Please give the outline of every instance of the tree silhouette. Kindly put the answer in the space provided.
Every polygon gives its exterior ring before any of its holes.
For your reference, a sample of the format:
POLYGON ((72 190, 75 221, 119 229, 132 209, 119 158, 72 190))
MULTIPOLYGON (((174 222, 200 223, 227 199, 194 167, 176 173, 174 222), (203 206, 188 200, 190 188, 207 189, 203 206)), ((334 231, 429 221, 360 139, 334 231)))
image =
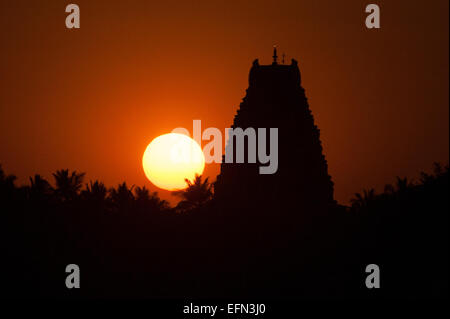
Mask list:
MULTIPOLYGON (((0 167, 0 201, 2 209, 2 233, 8 241, 3 250, 8 275, 2 284, 11 295, 23 296, 23 286, 33 283, 36 295, 42 297, 65 296, 65 290, 54 270, 69 259, 81 260, 95 277, 86 297, 127 296, 127 291, 133 291, 133 296, 161 297, 185 294, 195 296, 207 290, 213 296, 221 296, 224 290, 235 296, 236 287, 240 287, 241 296, 279 296, 278 289, 283 289, 283 296, 310 298, 312 293, 319 297, 373 297, 361 283, 361 271, 370 259, 380 261, 395 274, 402 274, 393 280, 385 276, 391 288, 378 292, 387 297, 448 296, 447 276, 448 258, 443 252, 448 251, 448 191, 449 167, 435 166, 434 173, 424 174, 415 184, 401 177, 379 195, 371 188, 354 195, 352 210, 359 214, 348 214, 347 210, 330 209, 331 215, 320 214, 316 220, 303 219, 302 224, 292 223, 292 217, 280 214, 281 209, 269 207, 272 217, 267 219, 242 217, 243 223, 224 214, 217 202, 212 203, 212 188, 208 180, 197 175, 193 181, 186 181, 188 188, 173 193, 182 199, 176 210, 167 208, 167 203, 145 187, 130 187, 124 182, 108 191, 101 181, 91 181, 81 189, 82 174, 59 171, 57 189, 72 189, 70 199, 76 194, 75 201, 62 201, 55 203, 57 192, 40 174, 29 178, 30 185, 20 188, 15 185, 15 176, 6 174, 0 167), (400 267, 406 261, 414 261, 414 268, 400 267), (118 283, 110 284, 110 278, 113 274, 121 279, 118 283), (331 285, 339 285, 339 291, 327 290, 331 285), (241 279, 235 278, 243 278, 252 285, 242 286, 241 279), (232 268, 234 276, 223 276, 232 268), (421 280, 412 282, 408 279, 414 276, 421 280), (181 279, 167 282, 169 276, 181 279), (149 293, 148 285, 157 288, 149 293), (264 287, 252 284, 262 281, 264 287), (277 224, 277 219, 283 219, 283 224, 277 224), (211 261, 205 265, 205 255, 211 261), (29 271, 29 265, 33 265, 35 270, 29 271), (175 215, 176 211, 189 213, 175 215), (268 250, 272 258, 265 257, 268 250)), ((287 211, 294 216, 299 211, 287 211)))
POLYGON ((110 194, 110 198, 114 205, 118 210, 125 210, 130 209, 135 199, 134 195, 133 195, 132 191, 134 187, 128 188, 126 182, 122 182, 124 183, 118 185, 117 189, 113 188, 110 189, 109 194, 110 194))
POLYGON ((135 196, 136 204, 139 210, 149 210, 153 211, 164 210, 168 208, 168 204, 166 200, 161 200, 158 196, 157 192, 151 192, 145 187, 136 187, 135 192, 135 196))
POLYGON ((54 190, 48 181, 40 175, 38 174, 37 174, 33 177, 29 177, 30 183, 29 192, 29 196, 31 200, 44 201, 49 199, 52 195, 54 191, 54 190))
POLYGON ((443 168, 441 164, 436 162, 433 165, 433 173, 435 174, 428 174, 424 172, 421 172, 421 176, 420 180, 422 184, 427 185, 433 183, 437 177, 441 177, 448 173, 449 171, 449 166, 447 165, 443 168))
POLYGON ((398 193, 402 194, 408 191, 413 185, 410 181, 408 181, 407 177, 401 178, 397 176, 396 179, 396 188, 398 193))
POLYGON ((2 168, 1 164, 0 167, 0 190, 3 191, 12 191, 15 187, 14 182, 15 184, 16 176, 12 175, 6 175, 2 168))
POLYGON ((70 175, 68 169, 62 169, 64 170, 59 170, 55 173, 52 174, 55 180, 55 194, 58 199, 62 201, 67 201, 75 199, 78 195, 81 188, 85 173, 78 173, 74 170, 70 175))
POLYGON ((374 201, 376 194, 375 196, 375 191, 373 188, 368 190, 363 190, 363 196, 359 193, 355 193, 355 198, 351 198, 352 207, 357 208, 362 208, 367 207, 374 201))
POLYGON ((81 196, 86 200, 98 203, 104 202, 106 199, 108 194, 108 190, 102 182, 96 181, 94 182, 90 181, 90 183, 86 185, 86 189, 81 192, 81 196))
POLYGON ((210 184, 208 178, 202 181, 202 176, 196 174, 192 183, 189 179, 184 179, 188 186, 186 189, 172 192, 173 195, 183 198, 182 199, 175 209, 181 211, 185 211, 198 208, 203 205, 211 199, 213 194, 212 189, 212 184, 210 184))

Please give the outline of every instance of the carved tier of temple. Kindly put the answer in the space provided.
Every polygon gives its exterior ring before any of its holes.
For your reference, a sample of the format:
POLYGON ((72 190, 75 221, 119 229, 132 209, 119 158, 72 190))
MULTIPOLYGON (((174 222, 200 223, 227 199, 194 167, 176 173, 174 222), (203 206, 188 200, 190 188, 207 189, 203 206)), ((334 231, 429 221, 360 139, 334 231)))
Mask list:
MULTIPOLYGON (((248 164, 246 155, 246 163, 222 163, 220 173, 215 184, 215 193, 218 200, 251 202, 256 199, 260 204, 270 206, 282 199, 287 200, 295 200, 297 204, 302 203, 306 206, 334 204, 333 193, 333 183, 328 173, 327 163, 324 157, 320 139, 320 134, 308 105, 304 90, 301 85, 301 76, 297 61, 293 59, 290 65, 278 63, 275 48, 272 65, 260 65, 258 59, 254 61, 249 74, 249 86, 234 119, 232 128, 255 128, 267 128, 267 135, 270 128, 278 128, 278 169, 276 173, 271 175, 259 175, 259 167, 264 164, 248 164)), ((236 142, 233 148, 236 155, 236 142)), ((228 143, 226 151, 231 147, 228 143)))

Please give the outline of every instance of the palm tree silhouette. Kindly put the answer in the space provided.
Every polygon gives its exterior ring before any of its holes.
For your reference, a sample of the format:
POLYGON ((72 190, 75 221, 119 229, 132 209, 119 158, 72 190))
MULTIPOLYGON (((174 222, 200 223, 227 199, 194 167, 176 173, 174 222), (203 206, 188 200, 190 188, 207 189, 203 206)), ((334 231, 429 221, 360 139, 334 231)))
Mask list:
POLYGON ((436 179, 446 175, 447 174, 448 176, 449 170, 449 166, 447 165, 443 167, 440 163, 436 162, 434 163, 433 164, 433 174, 430 174, 423 172, 420 173, 421 177, 420 180, 422 184, 427 185, 434 182, 436 179))
POLYGON ((12 175, 6 175, 3 170, 2 166, 0 164, 0 185, 4 186, 13 187, 16 179, 16 176, 12 175))
POLYGON ((135 193, 136 203, 138 208, 146 210, 147 209, 156 211, 157 210, 164 210, 168 208, 168 204, 167 201, 159 199, 157 192, 150 192, 145 186, 143 187, 138 187, 135 189, 135 193))
POLYGON ((129 209, 132 205, 135 198, 132 192, 132 191, 134 187, 133 185, 130 189, 124 181, 123 183, 118 185, 117 189, 113 188, 111 188, 109 192, 110 194, 110 198, 114 205, 120 210, 125 209, 129 209))
POLYGON ((108 193, 108 191, 104 184, 102 182, 96 181, 94 182, 90 181, 90 183, 86 185, 86 189, 81 192, 82 197, 87 200, 99 203, 105 201, 108 193))
POLYGON ((57 198, 63 201, 73 200, 77 197, 82 186, 83 178, 84 180, 85 173, 78 173, 74 170, 70 175, 68 169, 62 169, 64 170, 59 170, 55 173, 53 173, 53 178, 54 176, 56 186, 55 190, 55 194, 57 198))
POLYGON ((396 179, 396 186, 397 192, 401 194, 406 192, 411 186, 413 186, 411 182, 408 181, 407 177, 403 178, 401 178, 397 176, 396 179))
POLYGON ((29 178, 30 182, 29 193, 30 199, 35 200, 41 201, 46 200, 51 197, 51 196, 54 191, 54 190, 48 181, 40 175, 39 174, 35 174, 35 176, 29 178))
POLYGON ((10 199, 14 193, 15 189, 15 184, 16 176, 12 175, 7 175, 6 176, 0 164, 0 196, 4 196, 5 198, 10 199))
POLYGON ((372 187, 371 189, 367 190, 363 190, 363 195, 359 193, 355 193, 355 198, 351 198, 352 207, 357 208, 364 208, 369 206, 375 199, 376 198, 375 191, 372 187))
POLYGON ((203 205, 211 199, 213 194, 212 189, 212 184, 209 183, 208 178, 202 181, 202 176, 196 174, 192 183, 189 179, 184 179, 188 186, 186 189, 172 192, 173 195, 181 197, 182 199, 176 208, 181 211, 185 211, 198 208, 203 205))

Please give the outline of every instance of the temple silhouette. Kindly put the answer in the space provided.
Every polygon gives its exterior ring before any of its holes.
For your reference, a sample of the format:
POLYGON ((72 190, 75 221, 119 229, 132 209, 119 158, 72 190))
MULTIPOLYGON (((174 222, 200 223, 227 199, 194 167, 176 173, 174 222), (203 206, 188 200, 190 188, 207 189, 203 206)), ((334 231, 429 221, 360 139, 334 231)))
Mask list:
MULTIPOLYGON (((273 175, 264 175, 259 173, 260 163, 248 163, 246 154, 244 163, 227 163, 223 160, 221 166, 221 171, 215 184, 215 195, 217 199, 230 205, 235 202, 242 206, 243 202, 254 203, 258 202, 260 207, 269 208, 275 204, 279 207, 280 198, 287 198, 294 195, 296 207, 313 207, 334 205, 333 190, 333 183, 329 174, 320 139, 320 131, 314 123, 314 119, 308 104, 304 89, 301 85, 301 75, 297 61, 293 58, 290 65, 284 64, 284 56, 282 64, 278 63, 277 50, 274 46, 273 63, 269 65, 260 65, 257 58, 253 63, 249 75, 249 86, 234 119, 232 128, 254 128, 257 133, 257 128, 266 128, 267 140, 266 151, 270 150, 269 143, 269 134, 270 128, 278 128, 278 170, 273 175)), ((236 138, 233 144, 227 141, 226 153, 231 146, 236 157, 236 138)), ((248 144, 247 137, 244 145, 246 151, 248 144)))

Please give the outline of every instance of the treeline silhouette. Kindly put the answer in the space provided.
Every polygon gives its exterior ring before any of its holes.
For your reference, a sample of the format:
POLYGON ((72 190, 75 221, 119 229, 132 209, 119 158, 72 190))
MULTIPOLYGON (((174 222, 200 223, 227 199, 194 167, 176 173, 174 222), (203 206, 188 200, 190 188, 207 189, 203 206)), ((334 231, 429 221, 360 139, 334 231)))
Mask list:
POLYGON ((190 298, 197 297, 331 298, 448 297, 448 191, 449 167, 435 164, 433 174, 422 173, 420 180, 411 183, 405 178, 397 178, 395 185, 387 185, 380 195, 372 189, 356 194, 350 207, 338 205, 328 208, 296 207, 296 198, 280 198, 278 203, 268 206, 263 203, 223 203, 214 198, 212 185, 200 176, 188 184, 188 189, 173 193, 182 199, 175 208, 144 187, 130 187, 125 182, 109 189, 100 181, 84 182, 85 174, 74 171, 60 170, 53 174, 53 184, 38 174, 31 178, 28 186, 17 186, 15 176, 7 174, 0 168, 0 195, 2 226, 2 294, 9 297, 55 297, 59 298, 92 297, 190 298), (65 285, 65 266, 73 263, 79 265, 81 272, 81 289, 67 289, 65 285), (365 285, 365 267, 373 262, 381 268, 381 288, 369 290, 365 285))

